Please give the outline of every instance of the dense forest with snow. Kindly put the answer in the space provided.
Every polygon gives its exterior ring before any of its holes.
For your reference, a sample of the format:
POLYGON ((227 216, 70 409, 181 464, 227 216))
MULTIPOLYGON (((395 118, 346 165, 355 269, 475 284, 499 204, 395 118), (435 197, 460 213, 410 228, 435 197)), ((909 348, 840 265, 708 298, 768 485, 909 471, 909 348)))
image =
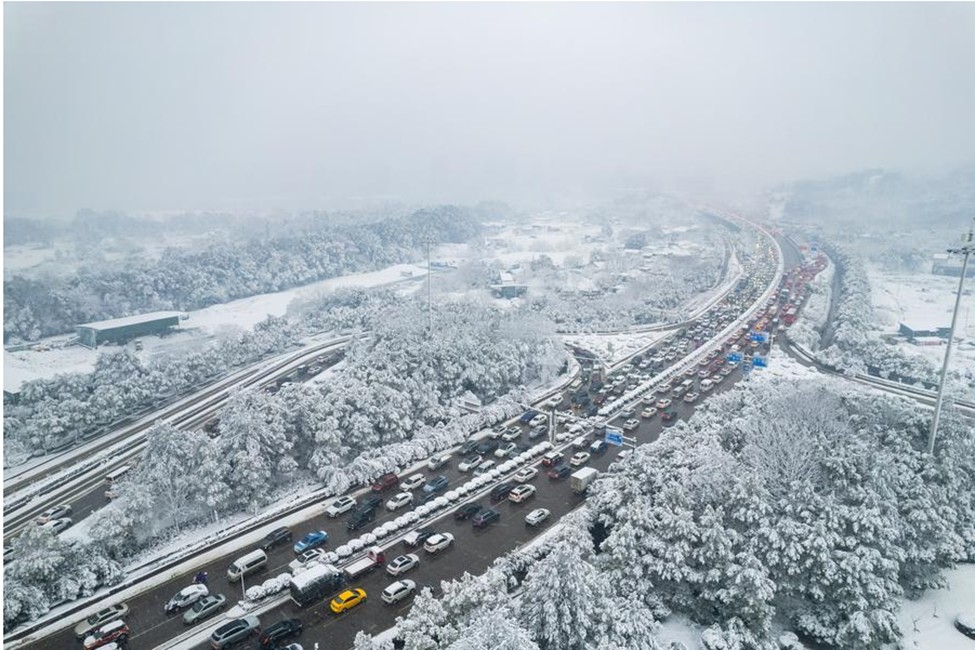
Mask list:
MULTIPOLYGON (((804 378, 802 382, 769 376, 714 397, 692 419, 668 430, 656 444, 642 446, 594 484, 585 506, 540 546, 501 558, 482 576, 442 583, 440 598, 425 590, 398 625, 407 650, 429 650, 509 646, 521 649, 664 648, 657 638, 658 624, 676 612, 706 628, 700 640, 706 650, 775 649, 784 630, 828 648, 877 649, 900 638, 895 617, 900 598, 942 585, 941 570, 958 562, 975 560, 975 442, 965 421, 948 412, 933 457, 924 452, 929 417, 909 401, 856 392, 834 378, 804 378)), ((360 650, 384 647, 361 634, 356 647, 360 650)))
MULTIPOLYGON (((369 327, 368 336, 350 346, 342 371, 311 385, 288 385, 275 394, 254 390, 237 393, 222 412, 217 438, 161 423, 152 428, 140 463, 118 487, 118 497, 91 518, 90 541, 74 551, 91 558, 93 569, 70 570, 53 576, 47 550, 53 543, 58 553, 67 553, 66 546, 79 543, 59 540, 48 531, 33 532, 17 541, 16 571, 6 573, 5 625, 35 617, 55 603, 90 593, 94 584, 120 578, 119 564, 153 544, 169 538, 190 526, 207 523, 217 514, 253 513, 298 487, 319 481, 333 495, 460 442, 472 429, 456 428, 462 414, 454 402, 468 391, 487 404, 512 394, 519 396, 526 385, 549 382, 567 370, 567 354, 553 335, 553 327, 531 314, 508 314, 466 301, 436 304, 435 333, 429 331, 426 304, 413 298, 399 298, 388 292, 347 294, 361 307, 360 323, 369 327), (37 534, 55 537, 36 551, 27 545, 37 534), (207 480, 187 481, 189 475, 207 480)), ((120 383, 119 391, 139 391, 141 373, 126 354, 107 356, 105 373, 113 369, 134 383, 104 381, 102 387, 120 383)), ((511 416, 522 406, 512 403, 495 417, 511 416)), ((333 306, 342 296, 332 296, 323 303, 333 306)), ((54 396, 44 407, 51 408, 60 401, 54 396)), ((127 392, 113 396, 124 401, 127 392)))
POLYGON ((427 242, 463 242, 476 235, 480 228, 474 212, 452 205, 414 211, 407 216, 361 224, 334 224, 331 220, 313 221, 305 232, 217 243, 201 251, 166 250, 158 260, 128 260, 123 264, 91 263, 66 276, 29 278, 18 274, 4 281, 4 340, 22 339, 30 341, 71 331, 76 324, 156 310, 190 310, 268 292, 278 291, 341 275, 375 269, 418 258, 427 242))

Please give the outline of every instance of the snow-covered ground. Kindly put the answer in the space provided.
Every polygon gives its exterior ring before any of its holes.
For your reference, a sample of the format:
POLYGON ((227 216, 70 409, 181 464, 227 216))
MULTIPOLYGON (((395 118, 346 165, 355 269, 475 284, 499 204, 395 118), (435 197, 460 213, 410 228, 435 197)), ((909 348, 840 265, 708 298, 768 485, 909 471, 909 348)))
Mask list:
POLYGON ((606 365, 612 365, 638 350, 653 344, 672 333, 673 329, 655 331, 653 332, 617 334, 583 334, 561 335, 562 341, 593 352, 606 365))
POLYGON ((954 628, 954 617, 965 610, 971 617, 975 617, 975 564, 964 564, 945 572, 948 583, 947 588, 936 590, 927 590, 918 600, 904 600, 898 615, 898 623, 904 635, 899 647, 905 649, 933 650, 966 649, 975 648, 975 641, 964 636, 954 628))
MULTIPOLYGON (((181 322, 181 331, 162 338, 154 336, 140 337, 145 349, 139 355, 144 362, 158 355, 185 354, 189 348, 205 344, 214 337, 230 329, 251 328, 269 315, 280 316, 285 314, 290 303, 297 298, 305 298, 347 287, 371 287, 414 280, 425 276, 427 268, 408 264, 399 264, 377 271, 343 276, 284 291, 259 295, 189 312, 189 318, 181 322)), ((67 337, 62 336, 37 342, 32 349, 13 352, 4 351, 3 373, 5 390, 14 390, 27 381, 43 378, 49 378, 61 373, 79 372, 86 373, 94 369, 99 352, 79 346, 55 347, 54 341, 62 341, 67 337)), ((114 349, 107 345, 102 351, 114 349)))
POLYGON ((362 287, 372 287, 410 280, 426 276, 426 267, 409 264, 398 264, 378 271, 341 276, 296 288, 274 293, 263 294, 216 305, 189 313, 189 318, 181 324, 183 328, 196 328, 212 333, 230 324, 249 329, 269 315, 282 316, 286 313, 288 305, 295 299, 307 299, 343 288, 362 287))
MULTIPOLYGON (((871 298, 876 316, 875 323, 877 332, 883 334, 896 334, 899 322, 917 323, 916 327, 932 325, 949 327, 958 285, 958 278, 921 272, 913 273, 884 271, 874 265, 867 265, 867 272, 871 287, 871 298)), ((952 363, 956 367, 962 364, 968 367, 975 367, 975 295, 963 295, 959 312, 957 338, 952 363)), ((898 345, 905 353, 925 357, 940 368, 945 352, 945 346, 919 346, 903 342, 898 345)), ((965 282, 970 293, 973 279, 965 282)))

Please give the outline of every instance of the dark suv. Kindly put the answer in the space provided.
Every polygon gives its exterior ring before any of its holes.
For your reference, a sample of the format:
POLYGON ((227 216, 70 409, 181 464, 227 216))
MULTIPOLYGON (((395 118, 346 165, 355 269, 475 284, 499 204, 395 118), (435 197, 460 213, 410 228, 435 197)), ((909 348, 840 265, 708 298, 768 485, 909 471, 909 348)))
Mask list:
POLYGON ((383 492, 399 485, 399 480, 395 473, 386 473, 379 478, 372 487, 373 492, 383 492))
POLYGON ((516 485, 514 483, 506 481, 497 485, 491 490, 490 497, 493 501, 500 501, 507 498, 516 485))
POLYGON ((363 496, 361 500, 354 511, 354 514, 363 513, 369 511, 374 511, 382 505, 383 500, 381 496, 377 494, 368 494, 363 496))
POLYGON ((477 452, 483 455, 486 455, 492 453, 498 449, 500 445, 499 441, 495 440, 487 439, 480 443, 477 447, 477 452))
POLYGON ((289 528, 285 527, 280 527, 273 530, 263 538, 260 548, 265 551, 267 551, 275 547, 286 544, 292 541, 293 535, 289 528))
POLYGON ((297 636, 301 634, 303 626, 299 619, 285 619, 268 626, 260 636, 260 646, 263 650, 267 650, 277 647, 279 642, 287 638, 297 636))
POLYGON ((477 449, 478 445, 477 441, 469 440, 464 443, 456 452, 458 456, 463 456, 465 457, 471 454, 477 449))
POLYGON ((349 520, 346 526, 348 530, 353 531, 361 528, 375 519, 375 510, 370 509, 370 510, 356 512, 349 520))
POLYGON ((485 527, 500 519, 500 513, 491 509, 486 509, 475 515, 472 521, 474 527, 485 527))

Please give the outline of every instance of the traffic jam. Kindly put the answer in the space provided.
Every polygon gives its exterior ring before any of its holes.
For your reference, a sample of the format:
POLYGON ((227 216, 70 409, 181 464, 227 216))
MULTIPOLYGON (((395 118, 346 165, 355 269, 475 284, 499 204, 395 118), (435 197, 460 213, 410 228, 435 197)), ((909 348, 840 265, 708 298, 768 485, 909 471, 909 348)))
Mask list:
MULTIPOLYGON (((525 544, 581 503, 589 486, 634 446, 657 440, 664 428, 690 416, 699 401, 766 365, 774 331, 787 324, 778 318, 782 310, 798 307, 809 279, 823 267, 823 257, 787 273, 773 295, 749 321, 719 343, 713 339, 749 308, 774 279, 774 256, 770 246, 732 291, 705 313, 608 372, 590 353, 576 348, 581 370, 566 389, 513 420, 478 433, 455 450, 434 455, 425 463, 403 473, 381 475, 369 489, 327 500, 317 518, 289 526, 271 526, 254 547, 207 563, 195 571, 124 603, 116 603, 75 626, 72 634, 85 648, 164 647, 226 648, 255 642, 261 648, 351 647, 357 631, 380 633, 409 608, 414 595, 427 586, 437 593, 441 581, 483 571, 494 559, 525 544), (639 399, 625 405, 608 420, 598 415, 603 406, 666 374, 670 378, 639 399), (667 371, 704 345, 710 348, 700 361, 677 374, 667 371), (253 600, 257 585, 267 596, 253 600), (237 601, 254 604, 246 610, 237 601)), ((68 648, 60 634, 37 643, 38 648, 68 648)))

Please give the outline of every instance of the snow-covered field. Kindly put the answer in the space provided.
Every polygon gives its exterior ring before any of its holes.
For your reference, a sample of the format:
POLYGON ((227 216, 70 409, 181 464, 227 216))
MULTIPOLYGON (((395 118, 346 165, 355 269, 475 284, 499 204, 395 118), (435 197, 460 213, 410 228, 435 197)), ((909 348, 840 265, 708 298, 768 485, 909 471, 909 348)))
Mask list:
POLYGON ((565 342, 593 352, 606 365, 611 365, 642 348, 653 344, 672 333, 673 329, 642 333, 614 334, 584 334, 562 335, 561 337, 565 342))
MULTIPOLYGON (((297 298, 305 298, 347 287, 372 287, 423 278, 427 271, 424 267, 407 264, 399 264, 378 271, 343 276, 284 291, 259 295, 189 312, 189 318, 181 323, 182 331, 163 338, 152 336, 141 338, 145 349, 139 354, 144 362, 157 355, 184 354, 189 348, 198 346, 228 330, 249 329, 269 315, 280 316, 285 314, 290 303, 297 298)), ((53 347, 52 340, 38 342, 33 349, 14 352, 4 351, 3 373, 5 389, 14 390, 26 381, 52 377, 59 373, 90 372, 94 369, 99 352, 79 346, 53 347)), ((54 337, 59 341, 66 337, 54 337)))
MULTIPOLYGON (((871 287, 871 297, 876 316, 876 332, 883 334, 896 334, 900 322, 917 323, 917 327, 932 325, 947 327, 951 325, 951 319, 959 278, 926 273, 886 272, 875 266, 867 266, 867 272, 871 287)), ((956 367, 961 364, 975 368, 975 295, 963 295, 959 312, 957 338, 952 363, 956 367)), ((945 346, 919 346, 904 342, 898 345, 905 353, 926 357, 939 368, 943 361, 945 346)), ((967 290, 971 293, 972 279, 967 279, 966 284, 967 290)))
POLYGON ((964 564, 945 572, 948 583, 947 588, 936 590, 929 590, 916 600, 905 600, 898 614, 898 622, 904 636, 898 647, 906 649, 933 650, 966 649, 975 648, 975 640, 968 639, 957 631, 953 625, 955 616, 964 611, 971 617, 975 617, 975 564, 964 564))

